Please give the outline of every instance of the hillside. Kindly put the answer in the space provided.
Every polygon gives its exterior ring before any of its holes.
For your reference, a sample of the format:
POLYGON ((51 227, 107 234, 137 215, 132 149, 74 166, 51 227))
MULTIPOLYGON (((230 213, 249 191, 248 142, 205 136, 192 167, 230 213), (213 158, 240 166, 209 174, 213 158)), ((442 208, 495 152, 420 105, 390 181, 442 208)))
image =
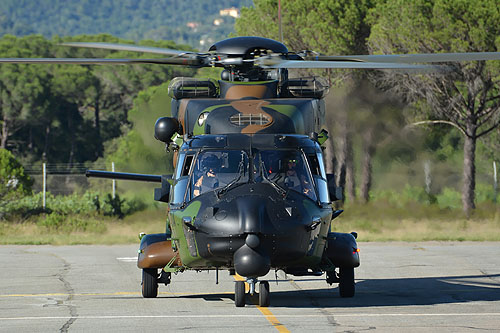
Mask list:
POLYGON ((222 9, 239 8, 252 5, 252 0, 204 0, 190 1, 168 0, 63 0, 1 0, 0 5, 0 36, 7 34, 22 36, 30 34, 41 34, 48 38, 55 35, 64 36, 70 36, 84 34, 91 34, 108 33, 118 37, 137 41, 146 39, 161 40, 172 40, 179 44, 187 44, 204 51, 214 41, 224 38, 233 31, 235 18, 231 12, 220 13, 222 9))

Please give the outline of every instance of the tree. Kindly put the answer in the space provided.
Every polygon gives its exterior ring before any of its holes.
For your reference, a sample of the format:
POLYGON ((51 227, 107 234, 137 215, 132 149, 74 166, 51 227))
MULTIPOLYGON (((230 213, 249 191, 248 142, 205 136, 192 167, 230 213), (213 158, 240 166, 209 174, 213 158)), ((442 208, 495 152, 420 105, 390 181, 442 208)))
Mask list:
MULTIPOLYGON (((67 163, 93 161, 103 156, 105 143, 126 133, 130 124, 127 114, 133 106, 133 100, 141 90, 167 82, 175 75, 190 76, 195 73, 195 69, 178 66, 141 65, 131 66, 91 66, 58 64, 46 65, 36 65, 2 64, 0 74, 0 147, 7 147, 23 160, 34 162, 41 159, 55 163, 67 163)), ((0 38, 0 57, 60 57, 93 58, 120 57, 126 58, 139 57, 161 57, 161 55, 152 55, 96 49, 73 48, 56 45, 64 42, 77 41, 87 41, 121 43, 129 42, 104 34, 91 36, 55 37, 52 42, 38 35, 19 38, 7 35, 0 38)), ((182 48, 170 41, 141 41, 142 44, 174 49, 182 48)))
POLYGON ((350 120, 355 124, 360 137, 361 145, 361 178, 359 196, 363 203, 367 203, 370 199, 370 191, 372 187, 372 162, 378 147, 387 144, 388 140, 399 136, 404 126, 404 116, 402 112, 403 106, 397 98, 381 91, 375 88, 373 84, 366 81, 358 84, 358 89, 350 92, 348 99, 350 102, 349 110, 355 110, 350 120))
MULTIPOLYGON (((9 139, 22 127, 29 121, 36 117, 36 113, 44 113, 47 108, 47 83, 50 79, 50 76, 44 67, 37 66, 5 64, 0 72, 0 108, 1 120, 0 148, 7 148, 9 139)), ((40 36, 31 36, 18 39, 12 36, 5 36, 0 42, 0 54, 5 57, 19 57, 42 56, 47 54, 48 42, 40 36)))
POLYGON ((134 100, 134 106, 128 114, 128 118, 133 127, 123 136, 114 140, 113 144, 109 146, 106 152, 108 162, 114 161, 117 168, 122 171, 132 172, 153 173, 158 173, 167 174, 173 172, 172 159, 172 153, 165 154, 165 146, 154 138, 154 123, 157 118, 171 115, 170 108, 170 99, 167 93, 168 81, 159 86, 151 87, 139 93, 134 100))
POLYGON ((26 174, 25 174, 23 166, 18 162, 10 151, 0 148, 0 197, 1 201, 5 201, 13 199, 20 196, 31 194, 31 189, 33 182, 31 178, 26 174))
MULTIPOLYGON (((372 19, 374 23, 369 40, 369 46, 372 53, 419 53, 442 52, 481 52, 496 51, 500 43, 500 3, 495 0, 474 1, 464 0, 418 0, 411 2, 400 0, 388 0, 379 4, 373 12, 372 19)), ((451 63, 449 72, 436 74, 420 75, 385 72, 383 76, 378 78, 383 86, 390 88, 411 102, 426 102, 428 107, 432 123, 447 123, 459 129, 464 137, 464 155, 462 201, 464 211, 468 217, 475 207, 475 156, 477 139, 488 134, 500 125, 500 67, 497 62, 477 62, 451 63)))

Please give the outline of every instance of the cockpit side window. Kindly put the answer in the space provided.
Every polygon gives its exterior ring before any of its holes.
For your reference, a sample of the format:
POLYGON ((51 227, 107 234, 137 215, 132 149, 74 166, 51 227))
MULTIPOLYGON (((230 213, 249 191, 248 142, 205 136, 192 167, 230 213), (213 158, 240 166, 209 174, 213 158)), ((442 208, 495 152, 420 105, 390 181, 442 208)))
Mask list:
POLYGON ((171 194, 170 202, 173 204, 181 204, 186 201, 190 201, 190 192, 186 190, 188 189, 189 177, 189 172, 191 168, 192 163, 194 159, 194 155, 192 153, 188 154, 182 153, 179 155, 178 162, 176 173, 175 182, 172 189, 171 194))
POLYGON ((188 176, 194 156, 195 155, 187 155, 184 162, 181 173, 181 176, 188 176))
MULTIPOLYGON (((319 200, 322 204, 329 204, 330 202, 326 176, 323 160, 322 154, 318 152, 315 156, 316 156, 315 162, 318 169, 316 174, 313 173, 313 176, 318 194, 319 200)), ((311 159, 315 155, 310 155, 311 159)), ((313 168, 311 165, 311 171, 313 168)))
POLYGON ((314 154, 308 154, 307 157, 307 161, 308 159, 310 169, 313 176, 316 175, 321 175, 320 165, 319 164, 317 156, 314 154))

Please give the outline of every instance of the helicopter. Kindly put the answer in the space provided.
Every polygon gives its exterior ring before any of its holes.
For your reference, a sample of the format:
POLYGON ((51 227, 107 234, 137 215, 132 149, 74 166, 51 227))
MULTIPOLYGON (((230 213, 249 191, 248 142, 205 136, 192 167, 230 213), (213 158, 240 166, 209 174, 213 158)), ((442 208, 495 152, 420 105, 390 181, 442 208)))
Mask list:
POLYGON ((188 270, 215 270, 217 283, 219 270, 228 270, 229 274, 244 277, 235 281, 235 307, 244 307, 246 303, 246 281, 249 295, 258 294, 260 307, 270 306, 270 289, 268 281, 258 280, 273 270, 296 276, 325 276, 328 284, 338 283, 340 297, 352 297, 356 294, 354 269, 361 264, 356 232, 340 233, 331 231, 331 222, 344 211, 332 208, 332 202, 341 199, 342 189, 335 185, 334 175, 326 173, 322 148, 329 134, 322 128, 326 111, 324 99, 330 88, 325 80, 317 77, 291 78, 287 69, 302 68, 372 69, 434 72, 447 71, 442 62, 500 59, 500 53, 451 53, 429 54, 328 56, 309 51, 290 52, 283 43, 262 37, 247 36, 231 38, 217 42, 205 53, 140 46, 104 43, 64 43, 68 46, 155 53, 168 56, 162 59, 4 58, 0 63, 121 64, 159 64, 223 68, 220 80, 187 78, 174 78, 167 87, 171 102, 172 116, 159 118, 154 125, 154 137, 165 144, 166 149, 173 152, 174 173, 170 175, 156 175, 87 170, 87 177, 132 180, 158 183, 160 187, 155 189, 154 200, 167 204, 166 230, 162 233, 140 235, 137 266, 142 270, 142 297, 157 298, 159 284, 170 284, 172 275, 188 270))

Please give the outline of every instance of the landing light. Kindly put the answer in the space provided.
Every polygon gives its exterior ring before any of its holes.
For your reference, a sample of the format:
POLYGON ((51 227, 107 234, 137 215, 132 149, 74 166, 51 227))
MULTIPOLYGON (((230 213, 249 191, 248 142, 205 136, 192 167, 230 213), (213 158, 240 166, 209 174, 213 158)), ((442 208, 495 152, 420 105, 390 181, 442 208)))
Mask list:
POLYGON ((353 254, 359 253, 360 251, 360 249, 358 248, 353 250, 353 254))

